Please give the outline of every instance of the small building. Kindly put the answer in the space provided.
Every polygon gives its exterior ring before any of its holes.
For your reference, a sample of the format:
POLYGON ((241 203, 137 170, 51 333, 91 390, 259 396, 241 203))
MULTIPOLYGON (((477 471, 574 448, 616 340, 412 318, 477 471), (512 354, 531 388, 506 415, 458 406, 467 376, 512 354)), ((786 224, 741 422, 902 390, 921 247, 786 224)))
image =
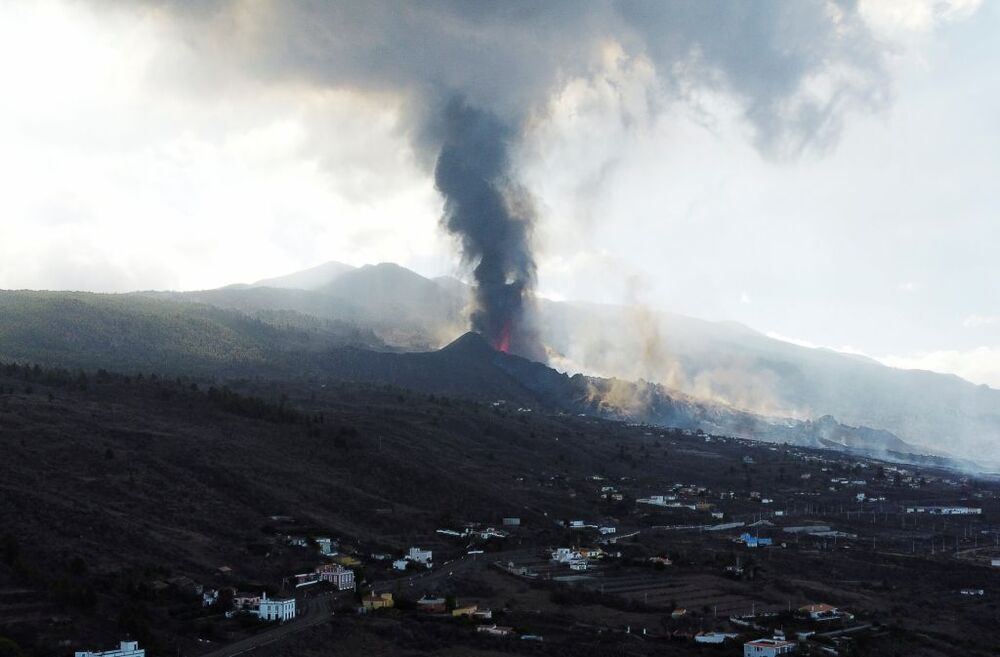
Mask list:
POLYGON ((426 613, 435 613, 435 614, 447 612, 447 604, 445 598, 438 598, 427 596, 425 596, 416 602, 417 610, 426 613))
POLYGON ((995 558, 991 560, 991 566, 994 567, 1000 567, 1000 559, 996 558, 995 558))
POLYGON ((765 638, 751 641, 744 644, 744 657, 775 657, 779 655, 790 653, 795 651, 797 647, 796 643, 781 639, 775 639, 765 638))
POLYGON ((268 599, 265 592, 262 596, 259 604, 257 613, 259 618, 266 621, 278 621, 283 622, 294 619, 296 614, 296 602, 294 598, 280 599, 268 599))
POLYGON ((757 537, 748 533, 744 533, 740 536, 739 541, 744 543, 748 548, 754 548, 764 546, 769 546, 773 545, 773 540, 770 538, 757 537))
POLYGON ((609 526, 605 526, 598 529, 599 533, 603 535, 615 534, 617 531, 616 527, 609 526))
POLYGON ((509 527, 519 527, 521 523, 521 519, 518 517, 505 517, 501 520, 503 525, 509 527))
POLYGON ((739 635, 734 633, 710 632, 701 631, 695 635, 694 640, 696 643, 711 644, 722 644, 728 639, 736 638, 739 635))
POLYGON ((668 566, 672 565, 672 561, 669 557, 663 556, 656 556, 648 558, 648 561, 654 565, 668 566))
POLYGON ((656 495, 646 498, 637 498, 636 503, 645 504, 656 506, 666 506, 668 502, 678 499, 675 496, 671 495, 656 495))
POLYGON ((798 609, 799 613, 807 616, 812 620, 818 621, 833 620, 840 618, 842 615, 837 608, 831 605, 823 603, 805 605, 798 609))
POLYGON ((323 556, 332 556, 337 554, 338 545, 334 540, 328 537, 321 537, 315 539, 320 552, 323 556))
POLYGON ((392 565, 395 570, 404 571, 406 570, 410 562, 406 558, 400 559, 394 561, 392 565))
POLYGON ((310 573, 294 574, 295 584, 297 588, 316 584, 320 581, 319 576, 315 571, 310 573))
POLYGON ((452 616, 457 618, 462 617, 473 618, 479 610, 478 605, 473 604, 471 605, 467 605, 454 608, 451 612, 452 616))
POLYGON ((215 589, 203 589, 202 596, 202 607, 209 607, 213 605, 218 601, 219 591, 215 589))
POLYGON ((579 552, 572 548, 558 548, 551 553, 551 560, 560 563, 569 563, 578 560, 582 558, 579 552))
POLYGON ((392 593, 384 593, 378 594, 371 592, 362 597, 362 607, 367 610, 375 610, 385 608, 391 608, 394 606, 394 602, 392 593))
POLYGON ((257 607, 261 600, 261 595, 256 593, 238 592, 233 595, 233 607, 237 610, 249 610, 257 607))
POLYGON ((477 632, 484 633, 492 636, 509 637, 514 635, 514 631, 512 627, 504 626, 499 626, 495 624, 491 624, 489 625, 480 625, 476 627, 477 632))
POLYGON ((316 568, 316 573, 319 580, 334 585, 340 591, 355 589, 355 575, 353 571, 344 567, 339 564, 325 564, 316 568))
POLYGON ((118 648, 102 651, 75 651, 75 657, 145 657, 145 650, 140 648, 137 641, 121 641, 118 648))
POLYGON ((408 552, 406 558, 411 561, 423 564, 429 568, 431 565, 433 556, 431 550, 423 550, 418 547, 411 547, 408 552))

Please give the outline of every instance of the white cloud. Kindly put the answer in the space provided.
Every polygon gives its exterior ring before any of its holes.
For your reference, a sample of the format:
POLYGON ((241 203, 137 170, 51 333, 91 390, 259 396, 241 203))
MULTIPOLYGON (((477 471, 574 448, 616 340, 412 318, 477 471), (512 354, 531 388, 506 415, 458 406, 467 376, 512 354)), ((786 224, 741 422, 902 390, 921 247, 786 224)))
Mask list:
POLYGON ((976 314, 972 314, 965 318, 962 325, 967 328, 977 328, 996 325, 1000 324, 1000 317, 992 316, 984 316, 976 314))
POLYGON ((873 29, 882 33, 898 37, 902 33, 924 33, 943 23, 966 20, 976 13, 982 4, 982 0, 862 0, 859 6, 861 14, 873 29))
POLYGON ((353 264, 392 260, 436 274, 450 270, 452 248, 437 228, 441 201, 397 130, 398 107, 388 98, 363 98, 349 92, 316 92, 290 85, 269 88, 249 80, 231 80, 225 94, 179 93, 163 75, 164 61, 174 62, 182 71, 198 63, 183 57, 183 46, 164 37, 156 22, 99 20, 85 4, 45 2, 0 5, 0 77, 4 102, 0 106, 0 176, 4 189, 4 210, 0 215, 0 288, 66 288, 114 291, 159 287, 190 289, 253 280, 339 258, 353 264))

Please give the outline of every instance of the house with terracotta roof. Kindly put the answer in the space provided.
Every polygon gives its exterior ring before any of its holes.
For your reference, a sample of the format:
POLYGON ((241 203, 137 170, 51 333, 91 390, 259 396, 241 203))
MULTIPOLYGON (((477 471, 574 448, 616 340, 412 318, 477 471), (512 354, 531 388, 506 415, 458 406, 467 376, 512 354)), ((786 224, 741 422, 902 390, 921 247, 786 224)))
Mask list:
POLYGON ((799 614, 806 616, 810 619, 816 621, 825 621, 838 619, 846 615, 837 608, 831 605, 823 603, 817 603, 804 606, 798 609, 799 614))

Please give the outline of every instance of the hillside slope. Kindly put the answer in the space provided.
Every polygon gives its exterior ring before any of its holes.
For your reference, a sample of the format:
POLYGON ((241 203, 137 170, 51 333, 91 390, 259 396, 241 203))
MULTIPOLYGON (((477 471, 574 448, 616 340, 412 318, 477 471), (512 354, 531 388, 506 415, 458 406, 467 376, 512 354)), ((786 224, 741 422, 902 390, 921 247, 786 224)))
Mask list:
POLYGON ((299 363, 309 354, 336 346, 355 345, 376 348, 382 344, 369 332, 344 324, 286 311, 258 311, 251 315, 208 305, 151 298, 141 295, 108 295, 84 293, 1 291, 0 296, 0 359, 30 362, 74 368, 100 368, 167 373, 195 373, 205 376, 229 376, 268 372, 291 372, 290 364, 299 363))
MULTIPOLYGON (((669 389, 700 399, 716 401, 757 414, 815 420, 829 414, 846 423, 880 428, 931 451, 949 451, 963 457, 1000 459, 1000 391, 972 384, 952 375, 887 367, 867 358, 783 342, 733 322, 713 322, 636 307, 621 307, 542 300, 538 306, 538 327, 558 369, 626 379, 659 382, 669 389)), ((340 308, 351 307, 351 313, 332 311, 317 300, 308 307, 297 302, 296 291, 269 298, 267 308, 291 307, 301 312, 373 323, 380 339, 407 350, 428 350, 445 344, 465 331, 461 315, 469 290, 454 279, 418 280, 417 274, 396 277, 406 281, 389 298, 412 296, 435 301, 408 305, 398 321, 401 330, 391 331, 392 313, 386 313, 387 301, 369 293, 379 287, 362 280, 379 278, 378 266, 351 271, 355 278, 351 291, 341 287, 336 298, 340 308), (435 283, 447 302, 426 291, 435 283)), ((242 308, 253 308, 255 302, 245 298, 242 308)))
MULTIPOLYGON (((544 301, 538 303, 538 327, 556 369, 624 380, 657 382, 674 396, 686 396, 763 416, 815 420, 830 415, 847 424, 885 430, 927 451, 1000 461, 1000 391, 970 383, 952 375, 889 368, 867 358, 784 343, 732 322, 712 322, 645 309, 544 301)), ((177 350, 161 353, 158 339, 184 345, 181 351, 199 351, 200 372, 226 375, 263 366, 264 361, 296 362, 295 373, 314 373, 327 367, 302 358, 287 358, 288 351, 321 352, 343 345, 426 352, 446 344, 464 332, 469 289, 454 278, 427 279, 396 265, 385 263, 341 272, 319 289, 281 289, 273 287, 231 287, 187 293, 146 293, 116 296, 45 293, 46 304, 32 306, 21 300, 13 318, 0 317, 1 356, 78 365, 167 369, 176 365, 177 350), (91 325, 76 316, 90 312, 79 305, 96 304, 98 316, 123 312, 129 319, 105 319, 91 325), (167 301, 213 306, 224 311, 163 312, 167 301), (298 337, 266 328, 287 326, 306 331, 298 337), (150 299, 161 304, 152 317, 147 308, 150 299), (130 358, 123 358, 117 345, 124 344, 130 358), (67 317, 77 328, 65 330, 67 317)), ((342 354, 330 363, 363 381, 367 377, 349 355, 342 354)), ((5 292, 0 297, 30 294, 5 292)), ((303 280, 291 274, 286 281, 303 280)))

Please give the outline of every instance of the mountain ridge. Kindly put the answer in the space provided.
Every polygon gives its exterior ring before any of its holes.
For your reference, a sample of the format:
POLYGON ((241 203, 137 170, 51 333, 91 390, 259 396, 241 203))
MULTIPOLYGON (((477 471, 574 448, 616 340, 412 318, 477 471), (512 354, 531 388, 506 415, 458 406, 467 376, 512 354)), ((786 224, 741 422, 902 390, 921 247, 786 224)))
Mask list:
MULTIPOLYGON (((537 306, 539 333, 551 352, 550 362, 562 371, 591 373, 605 379, 658 382, 674 394, 718 403, 762 417, 788 417, 802 420, 831 415, 847 425, 881 428, 931 453, 945 450, 963 456, 996 455, 1000 439, 1000 391, 970 383, 954 375, 891 368, 871 360, 780 341, 738 323, 708 321, 637 307, 539 300, 537 306)), ((113 308, 127 316, 142 315, 143 299, 174 303, 175 315, 184 316, 200 304, 276 326, 309 326, 320 334, 302 353, 353 344, 381 351, 428 352, 446 345, 465 331, 469 288, 455 278, 434 281, 390 262, 352 269, 317 290, 244 286, 192 292, 146 292, 114 295, 113 308), (319 326, 334 326, 357 335, 323 338, 319 326)), ((48 348, 72 356, 69 341, 59 346, 57 337, 43 330, 47 344, 31 346, 23 332, 15 343, 3 342, 4 321, 30 325, 54 314, 40 305, 0 317, 0 355, 44 361, 48 348)), ((110 312, 107 296, 77 297, 78 302, 95 304, 97 314, 110 312)), ((279 359, 289 358, 289 336, 277 336, 279 359)), ((212 340, 224 341, 232 327, 212 330, 212 340)), ((156 314, 166 326, 173 321, 166 309, 156 314)), ((184 340, 197 344, 189 321, 184 340)), ((52 292, 48 302, 73 294, 52 292)), ((155 334, 158 328, 147 323, 140 330, 155 334)), ((97 352, 86 357, 96 363, 97 352)))

